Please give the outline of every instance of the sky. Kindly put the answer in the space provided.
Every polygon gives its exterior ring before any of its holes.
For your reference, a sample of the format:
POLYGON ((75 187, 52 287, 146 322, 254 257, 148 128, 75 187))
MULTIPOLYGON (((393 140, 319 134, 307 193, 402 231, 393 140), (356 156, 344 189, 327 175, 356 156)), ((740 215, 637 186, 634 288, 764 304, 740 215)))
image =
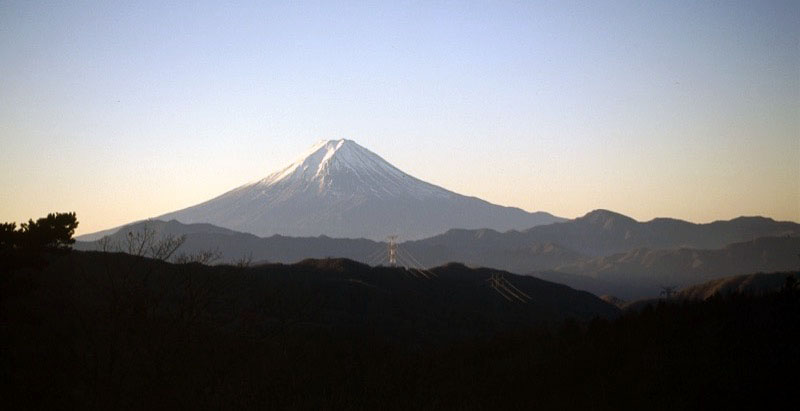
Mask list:
POLYGON ((667 216, 701 223, 751 214, 800 222, 800 11, 800 1, 586 1, 465 1, 317 2, 23 1, 0 0, 0 221, 25 221, 57 211, 77 211, 80 235, 190 206, 280 169, 321 139, 351 138, 411 175, 451 190, 501 204, 573 218, 597 208, 611 209, 642 221, 667 216))

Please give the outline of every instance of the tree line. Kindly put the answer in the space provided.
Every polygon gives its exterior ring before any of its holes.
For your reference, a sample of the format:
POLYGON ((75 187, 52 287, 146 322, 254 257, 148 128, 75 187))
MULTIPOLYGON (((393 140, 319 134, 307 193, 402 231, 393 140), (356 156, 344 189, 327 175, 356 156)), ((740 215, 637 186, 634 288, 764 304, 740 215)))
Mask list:
POLYGON ((30 219, 27 223, 23 222, 19 226, 14 222, 0 223, 0 268, 13 269, 23 266, 34 266, 44 264, 44 253, 61 252, 70 250, 74 241, 73 236, 78 225, 78 221, 75 212, 57 213, 49 213, 46 217, 35 220, 30 219))

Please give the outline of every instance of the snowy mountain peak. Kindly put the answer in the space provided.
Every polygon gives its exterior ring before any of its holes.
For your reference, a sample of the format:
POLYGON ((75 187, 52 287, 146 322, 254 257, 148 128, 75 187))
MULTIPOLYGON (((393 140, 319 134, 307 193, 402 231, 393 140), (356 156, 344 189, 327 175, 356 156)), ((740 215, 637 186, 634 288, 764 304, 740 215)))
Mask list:
POLYGON ((346 173, 356 178, 373 177, 378 174, 396 177, 408 177, 407 175, 376 154, 352 141, 345 139, 337 140, 323 140, 314 145, 303 155, 287 167, 268 176, 259 183, 264 184, 273 184, 292 181, 318 182, 322 184, 329 183, 333 175, 346 173))
POLYGON ((198 205, 163 215, 161 219, 175 219, 184 223, 206 222, 234 230, 261 235, 280 234, 302 236, 326 235, 336 237, 383 239, 390 234, 397 234, 406 239, 417 239, 447 231, 452 228, 490 228, 498 230, 519 229, 561 220, 547 213, 528 213, 519 209, 498 206, 473 197, 466 197, 406 174, 376 154, 351 140, 341 139, 319 141, 293 163, 261 180, 244 185, 198 205))

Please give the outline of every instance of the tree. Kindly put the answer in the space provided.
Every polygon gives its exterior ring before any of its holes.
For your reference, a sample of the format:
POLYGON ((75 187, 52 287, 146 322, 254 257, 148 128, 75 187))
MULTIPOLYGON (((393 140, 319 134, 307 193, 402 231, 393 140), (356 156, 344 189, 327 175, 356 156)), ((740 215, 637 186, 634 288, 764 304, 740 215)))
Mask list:
POLYGON ((22 223, 18 229, 16 223, 0 223, 0 268, 7 269, 14 269, 27 266, 36 266, 44 264, 43 254, 47 252, 70 250, 74 241, 73 236, 78 223, 75 212, 67 213, 50 213, 46 217, 22 223))
POLYGON ((75 240, 72 238, 78 223, 75 212, 67 213, 50 213, 46 217, 33 221, 32 219, 16 228, 16 223, 0 223, 0 250, 18 250, 29 251, 52 250, 63 250, 70 249, 75 240))
POLYGON ((0 250, 4 251, 14 249, 17 243, 18 232, 16 230, 16 223, 0 223, 0 250))
POLYGON ((62 250, 70 249, 75 240, 72 238, 78 225, 75 212, 68 213, 50 213, 45 218, 40 218, 36 221, 31 220, 27 223, 22 223, 19 231, 20 245, 31 249, 62 250))
POLYGON ((186 239, 185 235, 176 236, 171 234, 159 233, 155 228, 151 227, 148 223, 144 223, 139 231, 130 231, 120 240, 112 241, 111 236, 106 236, 99 240, 100 250, 105 252, 116 251, 138 256, 151 258, 164 261, 168 261, 173 255, 182 245, 186 239))

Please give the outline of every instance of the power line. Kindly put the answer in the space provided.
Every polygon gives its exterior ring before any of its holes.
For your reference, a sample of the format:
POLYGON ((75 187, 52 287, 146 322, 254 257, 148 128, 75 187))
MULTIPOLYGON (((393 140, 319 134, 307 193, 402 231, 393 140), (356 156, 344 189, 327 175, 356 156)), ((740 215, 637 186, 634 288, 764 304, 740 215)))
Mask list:
POLYGON ((399 248, 399 249, 411 263, 412 268, 416 269, 416 270, 421 272, 426 278, 434 277, 438 276, 435 273, 427 269, 415 258, 411 252, 404 248, 399 248))
POLYGON ((376 262, 378 262, 384 257, 385 251, 382 246, 381 248, 376 248, 372 253, 367 256, 364 260, 365 263, 371 266, 374 266, 376 262))
POLYGON ((491 288, 498 292, 503 297, 510 302, 517 301, 522 303, 526 303, 531 300, 531 297, 505 279, 504 275, 499 273, 493 273, 490 278, 487 279, 491 288))

